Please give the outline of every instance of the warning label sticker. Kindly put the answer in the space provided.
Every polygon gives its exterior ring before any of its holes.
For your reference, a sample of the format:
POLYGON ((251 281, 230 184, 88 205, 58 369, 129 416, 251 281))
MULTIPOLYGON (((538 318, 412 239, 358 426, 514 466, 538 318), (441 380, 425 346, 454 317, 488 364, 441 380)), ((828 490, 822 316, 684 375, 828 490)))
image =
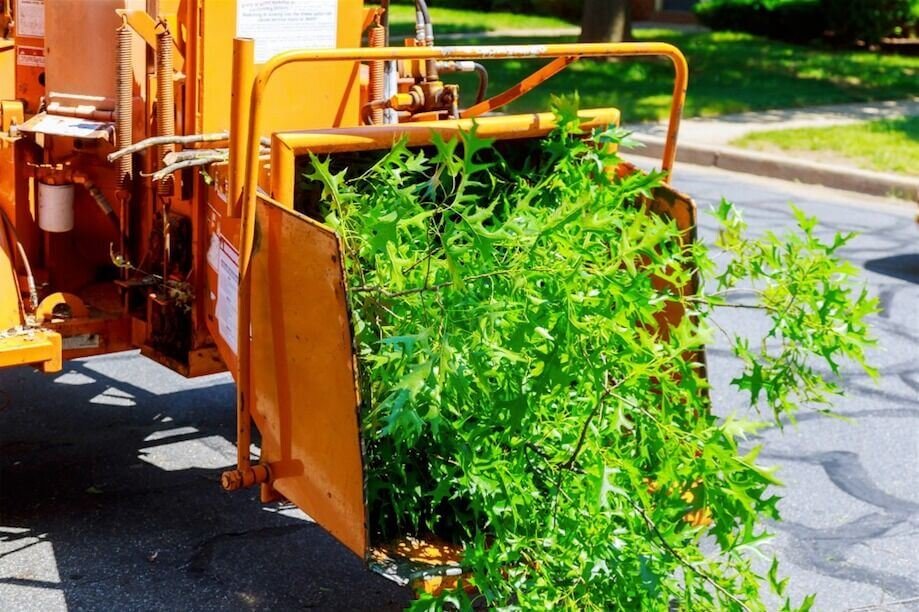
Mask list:
POLYGON ((255 41, 255 63, 263 63, 279 53, 296 49, 311 48, 333 48, 337 46, 338 0, 237 0, 237 15, 236 36, 250 38, 255 41))
POLYGON ((45 62, 44 49, 39 47, 18 46, 16 50, 16 63, 21 66, 44 68, 45 62))
POLYGON ((238 287, 239 267, 238 263, 239 255, 228 242, 222 240, 218 260, 218 292, 215 312, 218 323, 218 329, 223 339, 234 353, 238 355, 238 287))
POLYGON ((44 38, 45 32, 44 5, 44 0, 18 0, 16 8, 15 19, 16 35, 40 38, 44 38))

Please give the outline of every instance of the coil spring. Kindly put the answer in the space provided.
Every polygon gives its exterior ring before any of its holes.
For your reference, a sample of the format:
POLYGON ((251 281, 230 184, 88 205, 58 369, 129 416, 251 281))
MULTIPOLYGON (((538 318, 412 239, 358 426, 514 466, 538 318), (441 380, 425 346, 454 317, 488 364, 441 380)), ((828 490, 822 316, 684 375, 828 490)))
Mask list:
MULTIPOLYGON (((170 32, 165 29, 157 34, 157 124, 159 136, 175 136, 175 113, 173 67, 173 44, 170 32)), ((159 181, 157 192, 162 195, 168 195, 172 193, 172 177, 168 176, 159 181)), ((158 146, 158 160, 161 165, 165 156, 175 151, 175 144, 169 143, 158 146)))
MULTIPOLYGON (((369 99, 372 101, 382 100, 384 95, 384 61, 373 61, 370 63, 369 82, 369 99)), ((372 48, 379 48, 385 46, 385 29, 378 21, 375 25, 371 27, 368 33, 368 45, 372 48)), ((384 110, 381 108, 374 108, 371 112, 371 119, 373 124, 383 124, 384 110)))
MULTIPOLYGON (((133 144, 133 91, 132 36, 131 31, 125 24, 117 30, 117 69, 116 73, 117 83, 117 116, 116 127, 118 148, 124 148, 133 144)), ((123 185, 130 183, 133 178, 133 161, 131 155, 124 155, 118 159, 119 178, 123 185)))

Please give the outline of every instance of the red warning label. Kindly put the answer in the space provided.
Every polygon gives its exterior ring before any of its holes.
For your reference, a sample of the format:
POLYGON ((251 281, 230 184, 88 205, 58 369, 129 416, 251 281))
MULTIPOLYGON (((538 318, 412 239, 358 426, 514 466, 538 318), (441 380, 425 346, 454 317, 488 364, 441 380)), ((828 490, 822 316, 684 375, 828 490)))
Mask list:
POLYGON ((44 68, 45 63, 44 49, 40 47, 18 46, 16 51, 17 57, 16 63, 21 66, 36 67, 44 68))

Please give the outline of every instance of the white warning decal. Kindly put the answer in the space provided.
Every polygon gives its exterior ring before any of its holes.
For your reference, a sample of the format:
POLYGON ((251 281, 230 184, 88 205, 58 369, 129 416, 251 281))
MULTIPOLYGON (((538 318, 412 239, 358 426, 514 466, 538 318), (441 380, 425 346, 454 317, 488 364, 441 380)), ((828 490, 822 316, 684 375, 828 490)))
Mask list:
POLYGON ((295 49, 312 48, 333 48, 337 46, 338 0, 237 0, 237 15, 236 36, 250 38, 255 41, 255 63, 264 63, 277 54, 295 49))
POLYGON ((238 355, 238 283, 239 275, 238 254, 229 243, 221 240, 218 264, 218 292, 215 312, 218 323, 218 329, 222 338, 234 353, 238 355))

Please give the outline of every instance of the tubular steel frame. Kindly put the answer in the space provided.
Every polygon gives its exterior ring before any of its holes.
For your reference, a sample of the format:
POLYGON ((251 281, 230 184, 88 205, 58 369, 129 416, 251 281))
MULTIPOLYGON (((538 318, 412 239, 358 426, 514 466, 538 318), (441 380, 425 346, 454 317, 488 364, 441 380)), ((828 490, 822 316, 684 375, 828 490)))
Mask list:
MULTIPOLYGON (((684 56, 675 46, 664 43, 608 43, 525 45, 330 49, 289 51, 273 57, 254 72, 254 46, 251 39, 235 38, 234 45, 231 121, 229 215, 241 217, 239 253, 237 405, 237 478, 246 485, 264 482, 271 477, 264 465, 252 468, 250 454, 251 432, 250 392, 251 388, 250 364, 251 286, 250 266, 253 246, 256 201, 258 194, 260 134, 263 123, 263 100, 268 83, 278 70, 289 64, 338 61, 355 62, 390 60, 455 60, 554 59, 550 63, 525 78, 516 86, 466 110, 461 116, 468 118, 499 107, 527 92, 580 58, 627 57, 665 57, 671 60, 675 74, 666 140, 662 160, 662 171, 671 172, 675 160, 677 136, 688 84, 688 67, 684 56), (254 73, 246 107, 247 76, 254 73)), ((283 175, 292 174, 289 164, 285 164, 283 175)))

